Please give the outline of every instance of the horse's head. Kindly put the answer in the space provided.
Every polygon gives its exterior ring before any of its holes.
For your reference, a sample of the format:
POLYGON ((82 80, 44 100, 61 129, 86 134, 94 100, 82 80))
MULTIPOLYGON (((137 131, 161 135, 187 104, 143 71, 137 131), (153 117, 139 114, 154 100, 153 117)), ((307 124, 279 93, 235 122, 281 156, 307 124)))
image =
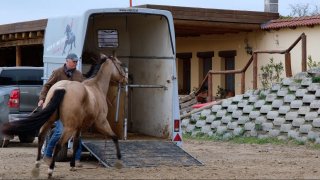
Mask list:
POLYGON ((126 69, 118 59, 114 57, 110 56, 109 57, 103 54, 101 54, 101 61, 111 65, 112 67, 111 80, 124 84, 128 82, 128 79, 127 74, 125 69, 126 69))
POLYGON ((68 24, 66 27, 65 33, 67 33, 71 32, 71 26, 68 24))

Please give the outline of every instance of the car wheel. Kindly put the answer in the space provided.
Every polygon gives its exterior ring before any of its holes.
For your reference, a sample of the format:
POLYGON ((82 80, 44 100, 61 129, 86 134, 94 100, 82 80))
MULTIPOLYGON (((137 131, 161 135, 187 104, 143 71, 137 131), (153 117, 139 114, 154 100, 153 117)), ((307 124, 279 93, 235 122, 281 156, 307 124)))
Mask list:
POLYGON ((21 143, 32 143, 34 141, 35 137, 34 136, 30 136, 20 135, 18 136, 21 143))

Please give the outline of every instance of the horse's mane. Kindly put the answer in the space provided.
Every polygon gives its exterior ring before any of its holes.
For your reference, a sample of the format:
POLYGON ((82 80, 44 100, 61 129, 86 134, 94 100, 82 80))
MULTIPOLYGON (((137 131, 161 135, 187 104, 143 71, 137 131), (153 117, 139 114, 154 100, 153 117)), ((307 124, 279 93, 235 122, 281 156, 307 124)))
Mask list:
POLYGON ((91 78, 95 77, 101 66, 101 64, 92 64, 89 71, 84 75, 86 78, 91 78))
POLYGON ((89 70, 84 76, 89 79, 95 77, 100 69, 100 68, 104 62, 108 59, 108 57, 104 55, 101 55, 100 60, 95 60, 95 63, 92 64, 89 70))

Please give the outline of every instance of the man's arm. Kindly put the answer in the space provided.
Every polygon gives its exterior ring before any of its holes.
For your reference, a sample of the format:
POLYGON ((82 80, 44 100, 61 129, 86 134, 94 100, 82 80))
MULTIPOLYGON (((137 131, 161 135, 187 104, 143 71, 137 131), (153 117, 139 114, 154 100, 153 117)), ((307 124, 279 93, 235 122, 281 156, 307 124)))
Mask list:
POLYGON ((53 71, 52 75, 50 77, 46 83, 44 85, 40 93, 39 102, 38 101, 38 106, 41 106, 43 103, 49 90, 58 80, 57 76, 56 71, 53 71))

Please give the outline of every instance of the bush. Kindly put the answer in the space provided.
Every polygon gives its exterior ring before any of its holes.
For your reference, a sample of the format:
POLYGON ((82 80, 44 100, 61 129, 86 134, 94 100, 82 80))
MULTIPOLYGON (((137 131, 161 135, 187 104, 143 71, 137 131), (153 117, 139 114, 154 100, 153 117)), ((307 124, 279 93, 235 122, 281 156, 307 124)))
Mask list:
POLYGON ((273 58, 270 58, 270 62, 266 65, 265 66, 261 66, 260 70, 263 72, 259 75, 263 88, 263 89, 267 89, 270 88, 273 83, 279 82, 283 79, 280 77, 284 70, 283 64, 282 62, 278 63, 274 63, 274 62, 273 58))
POLYGON ((308 62, 307 63, 308 69, 315 68, 316 67, 320 67, 320 62, 313 61, 311 55, 309 55, 308 58, 308 62))

